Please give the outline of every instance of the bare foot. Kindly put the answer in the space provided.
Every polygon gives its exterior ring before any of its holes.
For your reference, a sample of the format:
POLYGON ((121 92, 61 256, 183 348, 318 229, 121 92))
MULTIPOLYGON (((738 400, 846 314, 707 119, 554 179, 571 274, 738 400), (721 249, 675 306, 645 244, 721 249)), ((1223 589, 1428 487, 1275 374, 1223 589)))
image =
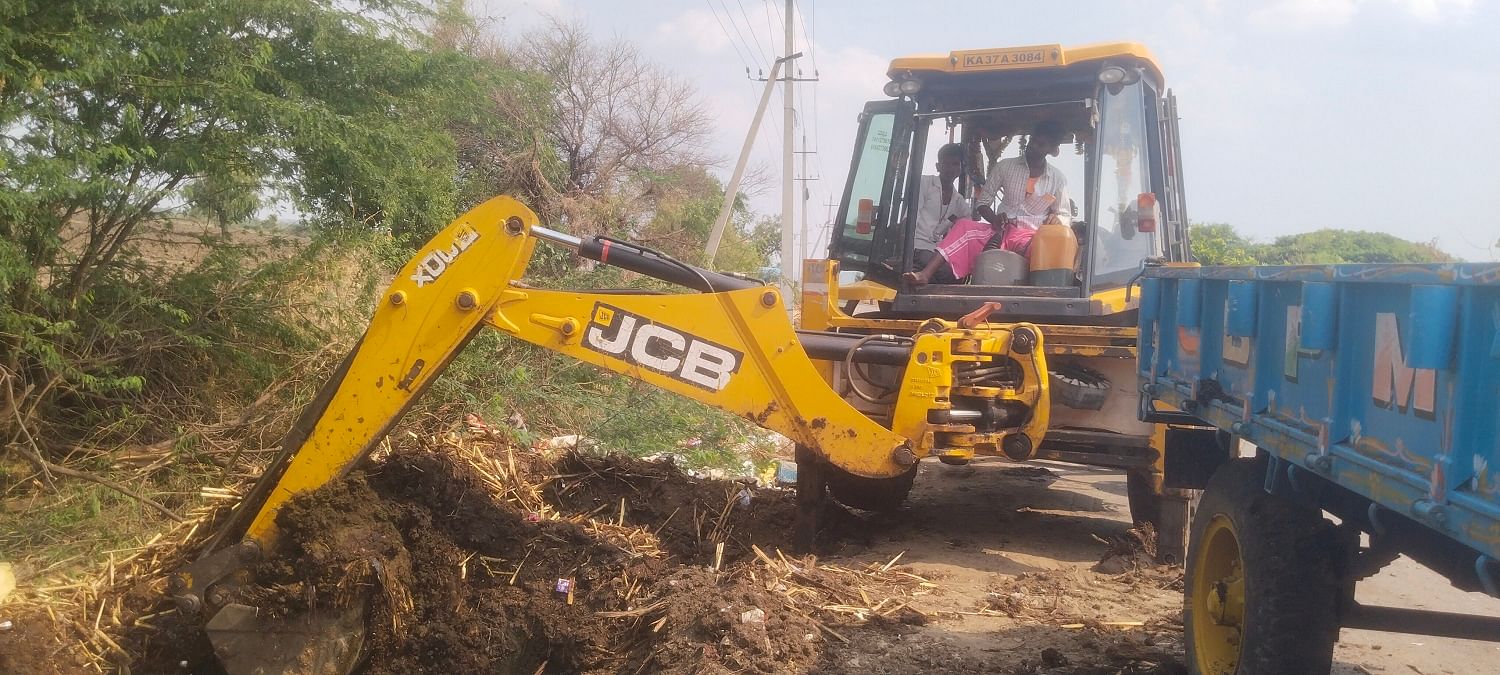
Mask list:
POLYGON ((913 287, 919 287, 927 285, 930 280, 926 278, 919 272, 908 272, 903 275, 903 280, 913 287))

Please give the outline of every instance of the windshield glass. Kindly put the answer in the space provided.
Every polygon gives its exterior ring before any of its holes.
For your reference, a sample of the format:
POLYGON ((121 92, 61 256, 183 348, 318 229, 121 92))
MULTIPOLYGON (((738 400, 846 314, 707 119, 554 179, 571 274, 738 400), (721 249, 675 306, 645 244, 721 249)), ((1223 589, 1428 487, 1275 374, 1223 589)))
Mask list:
MULTIPOLYGON (((998 181, 987 193, 983 188, 987 177, 992 176, 1001 160, 1022 161, 1027 136, 1023 133, 999 134, 990 132, 984 123, 968 125, 961 122, 950 126, 945 118, 927 121, 925 154, 914 213, 908 213, 915 231, 913 242, 915 249, 933 249, 956 218, 975 217, 974 210, 986 203, 999 212, 1002 201, 998 181), (959 199, 942 202, 940 152, 944 145, 958 144, 961 161, 953 184, 959 199)), ((1066 222, 1082 207, 1085 161, 1081 146, 1076 145, 1073 130, 1064 124, 1068 137, 1061 143, 1057 157, 1048 156, 1045 161, 1064 176, 1068 197, 1075 203, 1064 205, 1061 214, 1066 222)), ((1035 123, 1020 123, 1021 128, 1030 129, 1035 123)), ((1014 123, 1008 131, 1017 131, 1014 123)))
POLYGON ((878 113, 868 117, 858 153, 858 162, 851 177, 845 218, 840 231, 843 238, 843 258, 848 262, 860 264, 867 262, 872 238, 875 215, 881 206, 880 200, 891 148, 895 115, 891 113, 878 113))
POLYGON ((1092 259, 1095 287, 1123 284, 1139 267, 1143 259, 1161 255, 1157 232, 1138 232, 1140 196, 1149 190, 1149 171, 1142 85, 1138 82, 1121 88, 1117 93, 1106 94, 1101 102, 1101 127, 1099 131, 1097 216, 1091 219, 1095 226, 1092 259))

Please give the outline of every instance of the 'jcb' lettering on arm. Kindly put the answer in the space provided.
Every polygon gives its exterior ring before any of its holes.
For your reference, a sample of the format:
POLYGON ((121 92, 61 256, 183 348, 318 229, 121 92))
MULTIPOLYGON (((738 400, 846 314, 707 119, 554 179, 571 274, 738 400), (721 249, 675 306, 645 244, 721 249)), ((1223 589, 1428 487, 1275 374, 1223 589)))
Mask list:
POLYGON ((480 237, 479 233, 468 225, 462 225, 455 235, 449 248, 445 250, 437 249, 430 252, 420 260, 414 273, 410 275, 410 279, 416 283, 419 289, 437 280, 447 269, 450 264, 456 259, 480 237))
POLYGON ((742 361, 742 353, 662 324, 650 322, 644 318, 612 306, 596 303, 582 342, 587 348, 716 393, 725 388, 742 361))

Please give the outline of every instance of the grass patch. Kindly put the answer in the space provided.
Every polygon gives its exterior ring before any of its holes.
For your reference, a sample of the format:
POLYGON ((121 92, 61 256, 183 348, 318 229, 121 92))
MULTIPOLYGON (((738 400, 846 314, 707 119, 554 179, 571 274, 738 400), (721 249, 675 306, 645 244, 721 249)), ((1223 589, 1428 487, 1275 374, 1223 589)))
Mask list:
MULTIPOLYGON (((8 496, 0 513, 0 558, 17 564, 28 575, 47 576, 55 571, 60 577, 75 568, 106 559, 110 552, 140 546, 171 522, 158 512, 132 498, 101 485, 70 479, 59 479, 57 491, 43 491, 33 485, 18 496, 8 496)), ((130 486, 175 510, 195 500, 199 486, 222 481, 222 475, 215 467, 179 468, 161 473, 149 481, 135 482, 130 486)), ((117 475, 114 480, 129 481, 125 476, 117 475)))
POLYGON ((455 361, 429 394, 429 413, 458 423, 463 413, 474 412, 514 442, 528 446, 551 436, 578 434, 597 441, 603 449, 638 457, 672 452, 691 468, 740 469, 747 458, 759 464, 770 458, 775 444, 766 432, 726 412, 574 359, 490 331, 481 333, 455 361))

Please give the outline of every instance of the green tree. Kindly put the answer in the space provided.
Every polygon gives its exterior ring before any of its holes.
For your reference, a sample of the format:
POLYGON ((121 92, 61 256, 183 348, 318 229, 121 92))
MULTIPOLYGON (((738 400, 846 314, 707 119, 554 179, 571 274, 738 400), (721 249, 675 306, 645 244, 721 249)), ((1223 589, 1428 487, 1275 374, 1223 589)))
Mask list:
MULTIPOLYGON (((690 262, 702 263, 705 243, 722 206, 725 187, 703 164, 684 164, 660 173, 641 171, 631 186, 642 195, 636 202, 646 211, 636 224, 619 233, 690 262)), ((716 269, 752 274, 766 262, 771 252, 779 246, 779 231, 774 233, 775 243, 767 250, 765 228, 753 224, 754 216, 742 194, 731 206, 730 225, 726 229, 715 264, 716 269)))
POLYGON ((222 234, 227 234, 229 225, 242 222, 251 218, 261 205, 260 186, 255 177, 233 171, 225 172, 211 171, 201 178, 188 184, 183 193, 194 214, 208 218, 218 225, 222 234))
POLYGON ((1196 261, 1206 265, 1253 265, 1259 262, 1254 253, 1255 245, 1243 237, 1228 223, 1192 223, 1189 229, 1189 239, 1193 256, 1196 261))
POLYGON ((227 179, 273 186, 323 227, 381 227, 406 244, 423 241, 455 214, 462 189, 451 128, 465 124, 493 137, 505 130, 485 123, 492 94, 506 80, 500 70, 455 50, 434 47, 424 31, 432 14, 422 0, 13 0, 0 5, 0 378, 5 407, 0 413, 0 441, 11 443, 26 435, 28 420, 62 418, 57 412, 116 409, 152 385, 149 354, 159 353, 159 332, 141 327, 171 327, 175 343, 211 347, 205 322, 224 320, 160 284, 140 283, 150 275, 132 251, 144 225, 176 205, 185 187, 227 179))
POLYGON ((1330 229, 1279 237, 1272 243, 1257 247, 1256 254, 1264 264, 1282 265, 1290 264, 1381 263, 1428 263, 1453 262, 1453 258, 1429 243, 1410 242, 1385 233, 1330 229))
POLYGON ((1190 229, 1190 240, 1194 259, 1205 265, 1277 265, 1367 263, 1430 263, 1453 262, 1454 258, 1443 252, 1432 243, 1412 242, 1384 233, 1335 229, 1326 229, 1279 237, 1269 244, 1258 244, 1242 236, 1230 225, 1223 223, 1194 223, 1190 229))

